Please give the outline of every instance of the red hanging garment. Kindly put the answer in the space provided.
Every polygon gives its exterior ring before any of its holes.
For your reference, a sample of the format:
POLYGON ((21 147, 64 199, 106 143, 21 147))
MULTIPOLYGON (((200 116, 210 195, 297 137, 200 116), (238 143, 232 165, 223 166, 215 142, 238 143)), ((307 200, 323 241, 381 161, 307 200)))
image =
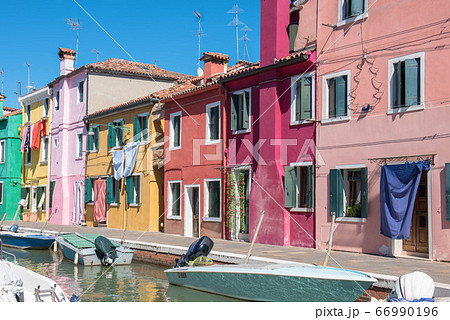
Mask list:
POLYGON ((41 135, 41 127, 42 123, 40 122, 41 121, 37 122, 31 126, 32 130, 31 149, 39 149, 40 145, 41 135))
POLYGON ((106 221, 106 180, 102 180, 100 179, 95 181, 94 186, 94 194, 95 198, 94 203, 94 220, 98 222, 102 222, 106 221))

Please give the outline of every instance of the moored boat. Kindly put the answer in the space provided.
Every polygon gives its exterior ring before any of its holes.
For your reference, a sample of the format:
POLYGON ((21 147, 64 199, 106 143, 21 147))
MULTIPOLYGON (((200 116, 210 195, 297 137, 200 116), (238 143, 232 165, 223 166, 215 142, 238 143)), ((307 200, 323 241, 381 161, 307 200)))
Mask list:
POLYGON ((55 240, 55 237, 41 234, 27 233, 21 233, 6 231, 2 231, 0 234, 0 240, 2 240, 4 246, 20 249, 48 249, 55 240))

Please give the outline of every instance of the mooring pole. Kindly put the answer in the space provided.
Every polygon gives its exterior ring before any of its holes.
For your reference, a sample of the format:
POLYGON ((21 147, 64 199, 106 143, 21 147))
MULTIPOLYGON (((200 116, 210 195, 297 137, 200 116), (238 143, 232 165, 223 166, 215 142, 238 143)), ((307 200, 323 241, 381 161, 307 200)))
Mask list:
POLYGON ((253 248, 255 242, 260 229, 265 212, 263 211, 262 210, 261 214, 256 230, 254 235, 252 241, 251 245, 247 254, 247 256, 245 260, 245 264, 248 264, 251 254, 251 252, 253 248))
POLYGON ((336 213, 334 212, 331 213, 332 217, 330 229, 330 233, 328 245, 327 253, 325 261, 323 265, 324 267, 327 266, 327 265, 329 258, 331 250, 333 237, 334 226, 336 217, 336 213))

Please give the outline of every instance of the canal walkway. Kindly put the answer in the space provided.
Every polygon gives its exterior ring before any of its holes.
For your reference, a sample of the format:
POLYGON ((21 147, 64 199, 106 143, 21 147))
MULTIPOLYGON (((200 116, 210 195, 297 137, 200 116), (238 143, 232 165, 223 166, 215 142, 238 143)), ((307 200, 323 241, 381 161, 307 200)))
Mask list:
MULTIPOLYGON (((437 295, 442 296, 450 296, 450 263, 431 261, 425 259, 411 258, 397 258, 338 251, 332 251, 327 266, 338 267, 366 272, 378 279, 378 286, 386 288, 392 288, 394 282, 400 275, 415 271, 422 271, 431 276, 436 283, 437 295)), ((137 249, 174 255, 182 255, 195 239, 187 237, 156 232, 126 231, 124 239, 124 245, 137 249)), ((262 244, 255 244, 252 252, 251 263, 258 262, 281 262, 308 263, 322 265, 326 256, 325 251, 314 249, 294 247, 285 247, 262 244)), ((218 239, 214 239, 214 249, 209 256, 215 261, 227 263, 243 263, 250 246, 248 242, 237 242, 218 239)), ((47 224, 44 230, 45 234, 52 234, 63 232, 98 233, 117 241, 121 240, 124 234, 123 230, 104 228, 97 228, 67 225, 66 226, 47 224)), ((19 230, 26 231, 39 231, 45 224, 19 221, 18 220, 19 230)), ((9 225, 6 221, 3 230, 9 225)))

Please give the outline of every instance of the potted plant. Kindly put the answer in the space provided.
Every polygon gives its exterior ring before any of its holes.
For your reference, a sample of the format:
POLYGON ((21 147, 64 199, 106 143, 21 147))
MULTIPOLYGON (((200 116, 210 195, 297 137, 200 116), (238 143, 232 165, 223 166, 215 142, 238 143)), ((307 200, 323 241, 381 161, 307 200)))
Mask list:
POLYGON ((347 206, 347 216, 354 217, 360 217, 361 215, 361 204, 360 202, 356 202, 353 206, 347 206))

